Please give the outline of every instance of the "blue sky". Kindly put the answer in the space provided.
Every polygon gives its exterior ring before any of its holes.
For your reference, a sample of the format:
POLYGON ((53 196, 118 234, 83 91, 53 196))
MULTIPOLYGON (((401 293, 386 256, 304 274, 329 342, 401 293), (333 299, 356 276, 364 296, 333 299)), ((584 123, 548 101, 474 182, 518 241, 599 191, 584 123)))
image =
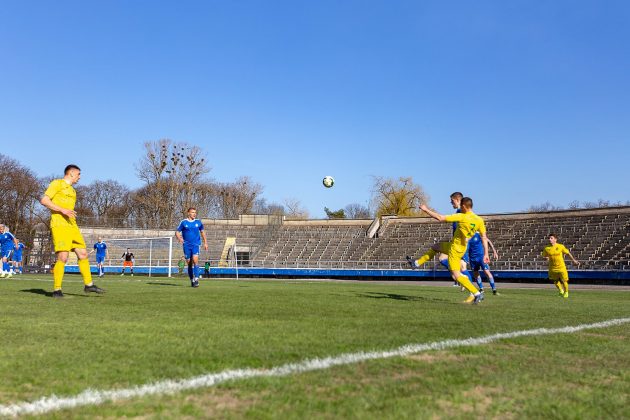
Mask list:
POLYGON ((271 203, 294 197, 315 217, 324 217, 323 208, 339 209, 351 203, 367 204, 374 176, 412 176, 431 196, 431 205, 443 212, 449 211, 448 194, 457 189, 473 197, 477 213, 514 212, 546 201, 565 206, 571 201, 630 200, 627 172, 630 138, 630 1, 249 1, 12 1, 0 0, 0 150, 42 175, 58 174, 69 161, 82 166, 84 183, 113 178, 132 188, 141 186, 134 169, 142 154, 142 142, 168 138, 202 147, 210 160, 212 178, 225 183, 245 174, 264 186, 264 197, 271 203), (337 182, 333 189, 322 188, 321 177, 332 174, 337 182))

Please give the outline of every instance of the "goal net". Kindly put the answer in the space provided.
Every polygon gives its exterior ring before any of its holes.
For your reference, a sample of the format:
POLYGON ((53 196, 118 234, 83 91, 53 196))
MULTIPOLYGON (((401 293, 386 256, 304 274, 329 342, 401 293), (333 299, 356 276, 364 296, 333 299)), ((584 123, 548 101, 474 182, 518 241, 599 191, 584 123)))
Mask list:
MULTIPOLYGON (((108 256, 105 260, 104 267, 106 273, 118 273, 122 272, 123 260, 123 254, 128 250, 134 254, 134 259, 133 270, 134 274, 141 274, 150 276, 155 275, 166 275, 171 278, 173 271, 173 237, 158 237, 154 238, 136 238, 114 239, 105 239, 104 241, 107 245, 108 256)), ((95 258, 93 253, 90 257, 91 260, 95 258)), ((125 271, 129 275, 129 268, 125 271)))

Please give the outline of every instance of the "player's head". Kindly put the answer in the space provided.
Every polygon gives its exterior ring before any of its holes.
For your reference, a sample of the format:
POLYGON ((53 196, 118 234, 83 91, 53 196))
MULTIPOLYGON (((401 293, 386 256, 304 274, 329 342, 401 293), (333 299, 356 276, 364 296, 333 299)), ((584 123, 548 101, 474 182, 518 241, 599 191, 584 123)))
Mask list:
POLYGON ((130 250, 130 248, 125 249, 127 250, 128 253, 130 250))
POLYGON ((5 225, 4 224, 0 224, 0 233, 4 233, 5 227, 5 225))
POLYGON ((450 195, 450 201, 454 209, 459 209, 461 204, 461 201, 464 195, 460 192, 455 192, 450 195))
POLYGON ((78 166, 73 164, 70 164, 65 167, 64 172, 64 177, 68 180, 73 184, 78 182, 80 178, 81 174, 81 170, 78 166))
POLYGON ((102 240, 103 242, 102 237, 98 237, 98 242, 102 242, 102 240))
POLYGON ((461 200, 460 204, 460 208, 464 213, 472 210, 473 208, 473 202, 472 198, 468 197, 463 197, 461 200))
POLYGON ((548 236, 549 242, 553 245, 555 245, 557 242, 557 235, 554 233, 550 233, 548 236))
POLYGON ((196 208, 192 207, 190 207, 187 211, 187 213, 190 219, 195 219, 196 217, 197 212, 196 208))

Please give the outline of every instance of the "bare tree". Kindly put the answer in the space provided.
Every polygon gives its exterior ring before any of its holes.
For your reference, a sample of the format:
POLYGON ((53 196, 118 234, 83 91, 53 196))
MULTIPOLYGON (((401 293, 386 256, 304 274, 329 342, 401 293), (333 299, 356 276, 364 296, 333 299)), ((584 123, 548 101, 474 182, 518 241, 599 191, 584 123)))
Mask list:
POLYGON ((43 183, 31 170, 22 165, 17 161, 0 153, 0 191, 2 191, 2 198, 0 202, 0 222, 8 226, 13 234, 30 248, 32 246, 36 225, 48 221, 47 214, 38 202, 43 192, 43 183))
POLYGON ((301 203, 299 199, 293 198, 286 198, 284 201, 285 214, 291 218, 302 219, 309 219, 309 213, 307 209, 303 208, 301 203))
POLYGON ((413 216, 421 214, 418 208, 421 203, 428 203, 430 197, 424 191, 421 185, 415 184, 412 177, 400 177, 396 179, 375 176, 373 186, 373 201, 377 216, 386 215, 413 216))
POLYGON ((344 208, 347 218, 352 219, 367 219, 372 217, 370 209, 368 207, 358 203, 349 204, 344 208))
POLYGON ((77 192, 77 206, 80 206, 80 212, 87 220, 85 225, 104 226, 127 226, 129 222, 130 208, 130 196, 131 192, 129 188, 114 180, 99 181, 97 180, 85 186, 80 186, 76 188, 77 192))
POLYGON ((195 198, 200 184, 204 182, 203 177, 211 170, 201 148, 183 143, 175 143, 169 139, 163 139, 158 141, 144 143, 145 149, 145 154, 136 166, 138 177, 145 183, 145 187, 137 191, 133 196, 134 212, 146 211, 147 217, 158 222, 158 227, 165 227, 173 225, 181 216, 188 207, 195 206, 195 198))
POLYGON ((556 206, 551 203, 548 201, 546 202, 538 205, 534 205, 530 206, 527 210, 529 212, 539 212, 556 211, 564 209, 560 206, 556 206))
POLYGON ((217 190, 218 194, 215 211, 216 216, 227 219, 231 218, 235 218, 242 214, 250 214, 252 211, 257 200, 262 192, 263 188, 260 184, 252 182, 250 178, 246 176, 238 179, 234 182, 230 183, 217 184, 217 190))

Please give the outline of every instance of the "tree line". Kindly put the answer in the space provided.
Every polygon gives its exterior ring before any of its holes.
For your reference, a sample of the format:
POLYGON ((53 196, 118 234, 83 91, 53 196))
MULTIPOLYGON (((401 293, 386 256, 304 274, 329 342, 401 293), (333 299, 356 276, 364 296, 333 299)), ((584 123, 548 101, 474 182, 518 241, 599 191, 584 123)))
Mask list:
MULTIPOLYGON (((132 189, 114 179, 98 180, 85 185, 76 185, 77 199, 75 209, 80 219, 80 225, 86 227, 124 227, 162 229, 170 229, 177 225, 189 207, 195 206, 201 218, 233 219, 242 214, 264 214, 281 215, 291 218, 309 218, 309 213, 296 198, 285 199, 283 203, 268 202, 263 196, 264 187, 248 176, 242 176, 231 182, 219 182, 207 176, 211 170, 209 161, 201 148, 186 143, 164 139, 156 141, 145 142, 143 153, 135 166, 136 173, 143 185, 137 189, 132 189)), ((10 157, 0 154, 0 189, 4 197, 0 204, 0 223, 6 224, 15 235, 28 246, 32 246, 36 231, 47 232, 49 211, 41 206, 39 201, 50 181, 62 175, 39 177, 29 168, 10 157)), ((418 206, 422 202, 428 202, 428 197, 420 185, 416 184, 411 177, 390 178, 373 176, 373 191, 368 205, 352 203, 341 209, 334 210, 324 209, 328 218, 369 218, 382 215, 414 216, 419 214, 418 206)))

